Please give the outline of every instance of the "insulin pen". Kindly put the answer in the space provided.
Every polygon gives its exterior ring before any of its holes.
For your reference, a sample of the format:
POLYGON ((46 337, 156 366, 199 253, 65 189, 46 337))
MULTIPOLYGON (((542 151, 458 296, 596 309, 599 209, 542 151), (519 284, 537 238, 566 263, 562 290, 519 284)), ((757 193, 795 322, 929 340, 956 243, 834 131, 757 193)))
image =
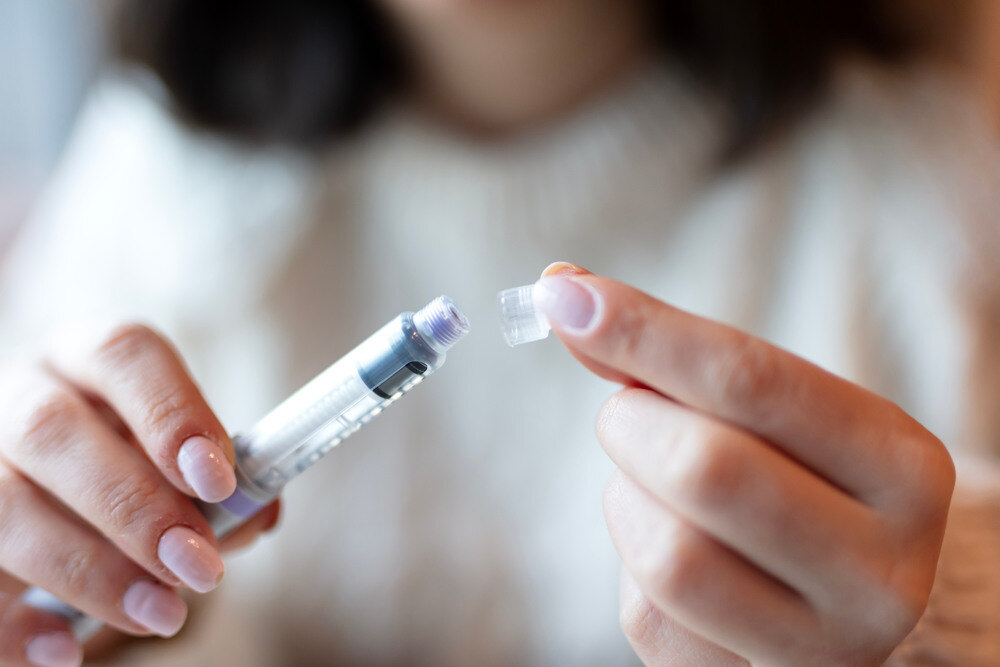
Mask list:
MULTIPOLYGON (((229 498, 217 504, 198 503, 215 535, 221 538, 242 524, 277 497, 285 484, 308 468, 442 365, 449 349, 469 332, 468 319, 448 296, 440 296, 415 313, 402 313, 316 377, 273 410, 247 432, 233 438, 236 462, 237 489, 229 498)), ((68 621, 78 640, 85 641, 101 628, 102 622, 68 605, 45 590, 35 587, 26 591, 22 599, 29 605, 60 615, 68 621)))

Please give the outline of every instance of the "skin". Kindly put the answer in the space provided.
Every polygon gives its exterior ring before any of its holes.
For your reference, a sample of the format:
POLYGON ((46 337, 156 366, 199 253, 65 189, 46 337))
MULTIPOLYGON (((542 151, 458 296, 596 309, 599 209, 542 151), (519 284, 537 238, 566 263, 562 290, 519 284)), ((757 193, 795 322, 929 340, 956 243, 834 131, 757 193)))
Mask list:
MULTIPOLYGON (((61 618, 23 606, 17 598, 27 585, 40 586, 121 632, 142 637, 151 633, 126 615, 122 599, 136 581, 156 581, 176 604, 184 604, 171 591, 183 584, 159 557, 158 545, 165 532, 180 525, 194 530, 203 553, 243 546, 276 523, 278 506, 273 504, 220 546, 193 504, 194 488, 185 481, 177 460, 184 439, 197 435, 207 437, 231 464, 232 444, 172 345, 155 330, 128 321, 104 328, 61 332, 38 350, 10 356, 0 371, 0 404, 6 417, 0 425, 0 663, 27 665, 26 645, 36 634, 67 629, 61 618)), ((540 2, 493 3, 378 0, 391 13, 408 45, 418 74, 413 102, 453 127, 485 136, 507 135, 549 121, 596 94, 641 60, 645 42, 639 0, 547 0, 540 2)))
POLYGON ((230 460, 233 446, 172 346, 154 330, 138 324, 124 324, 61 335, 43 350, 10 358, 3 364, 0 400, 6 418, 0 424, 0 593, 0 660, 4 665, 26 665, 26 642, 40 633, 67 629, 61 618, 23 606, 18 597, 28 585, 40 586, 119 631, 136 636, 153 634, 127 616, 122 605, 125 591, 136 581, 153 580, 170 593, 182 583, 157 557, 159 537, 174 526, 190 526, 210 547, 224 551, 248 545, 261 531, 273 528, 278 518, 278 502, 266 508, 219 545, 191 499, 194 494, 177 469, 177 450, 190 434, 208 434, 224 446, 230 460))
MULTIPOLYGON (((609 533, 623 559, 621 623, 633 647, 646 664, 878 664, 906 634, 927 603, 954 478, 952 463, 940 442, 892 404, 746 334, 683 313, 627 286, 560 264, 547 272, 575 274, 600 294, 606 309, 601 326, 584 336, 555 328, 568 349, 591 370, 626 387, 611 399, 598 417, 598 437, 619 470, 604 493, 609 533)), ((22 606, 16 598, 26 585, 40 585, 127 634, 150 634, 122 613, 122 592, 137 579, 151 579, 170 590, 181 583, 157 558, 157 540, 172 525, 190 526, 213 548, 243 547, 278 520, 276 503, 219 546, 190 500, 194 494, 177 469, 177 451, 183 439, 195 433, 210 436, 232 460, 231 442, 170 343, 153 330, 127 322, 86 335, 73 331, 37 351, 7 360, 0 374, 0 404, 6 417, 0 428, 0 663, 26 665, 25 643, 38 633, 66 629, 60 618, 22 606)), ((648 49, 640 0, 377 0, 394 16, 418 70, 414 102, 453 128, 491 137, 512 135, 552 121, 604 90, 642 61, 648 49)), ((984 39, 982 51, 994 62, 996 40, 984 39)))
POLYGON ((595 374, 624 385, 602 408, 597 418, 597 437, 618 468, 605 490, 604 505, 610 535, 623 561, 620 623, 638 655, 648 665, 746 664, 803 665, 880 665, 913 627, 927 605, 956 474, 947 450, 936 438, 894 404, 782 350, 739 331, 681 311, 628 286, 568 264, 556 264, 544 272, 588 285, 603 303, 601 322, 584 333, 552 324, 568 351, 595 374))
POLYGON ((1000 133, 1000 39, 996 39, 1000 32, 1000 4, 987 0, 982 0, 975 4, 973 25, 978 26, 970 38, 962 44, 967 50, 964 60, 976 80, 983 82, 979 87, 986 117, 994 119, 994 128, 1000 133))
POLYGON ((642 62, 648 45, 643 0, 530 0, 486 2, 475 0, 376 0, 394 21, 405 42, 416 77, 413 102, 454 131, 465 132, 481 138, 501 138, 551 122, 604 90, 642 62))
MULTIPOLYGON (((602 303, 600 323, 585 334, 553 326, 573 355, 596 374, 624 385, 598 415, 598 438, 619 469, 604 492, 609 533, 623 560, 621 623, 637 654, 649 665, 706 664, 879 664, 907 634, 923 611, 932 583, 954 481, 954 468, 943 445, 893 404, 745 333, 684 313, 616 281, 592 275, 572 265, 556 265, 547 270, 588 284, 602 303)), ((176 466, 177 448, 192 433, 209 435, 232 451, 227 437, 171 344, 148 327, 129 323, 85 334, 75 332, 31 362, 8 363, 0 399, 8 416, 0 432, 0 558, 4 595, 0 597, 0 661, 27 665, 23 647, 33 635, 66 627, 58 618, 20 605, 16 597, 25 583, 42 586, 121 631, 140 636, 150 633, 122 614, 122 596, 131 582, 152 578, 168 589, 181 584, 156 557, 157 539, 172 525, 187 525, 215 545, 176 466)), ((240 546, 276 522, 277 506, 271 506, 231 539, 240 546)))

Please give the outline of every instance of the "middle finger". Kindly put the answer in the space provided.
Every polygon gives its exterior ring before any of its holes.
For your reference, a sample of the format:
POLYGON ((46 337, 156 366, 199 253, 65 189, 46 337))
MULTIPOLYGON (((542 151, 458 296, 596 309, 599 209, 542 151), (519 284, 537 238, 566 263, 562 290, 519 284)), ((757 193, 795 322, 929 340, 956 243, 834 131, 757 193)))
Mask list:
POLYGON ((687 520, 814 601, 823 603, 831 593, 841 595, 857 573, 857 554, 861 546, 875 541, 883 528, 872 510, 753 436, 674 403, 649 390, 625 388, 607 401, 598 420, 598 437, 612 460, 629 476, 687 520))

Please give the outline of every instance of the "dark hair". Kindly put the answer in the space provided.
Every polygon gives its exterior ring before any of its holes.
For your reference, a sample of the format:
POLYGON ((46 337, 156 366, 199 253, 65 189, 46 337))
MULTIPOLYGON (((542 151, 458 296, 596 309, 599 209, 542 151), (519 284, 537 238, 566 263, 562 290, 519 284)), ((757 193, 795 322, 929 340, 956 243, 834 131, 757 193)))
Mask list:
MULTIPOLYGON (((154 69, 170 91, 179 114, 195 124, 252 140, 314 145, 339 136, 366 120, 383 99, 405 81, 403 64, 394 35, 372 0, 245 0, 236 3, 213 0, 125 0, 119 21, 120 55, 154 69)), ((847 50, 880 59, 902 56, 914 47, 914 40, 886 9, 885 0, 649 0, 655 35, 664 53, 685 67, 697 80, 718 91, 731 105, 734 147, 747 146, 796 113, 823 87, 833 58, 847 50)))
POLYGON ((360 124, 400 79, 394 39, 370 0, 242 0, 236 3, 213 0, 126 0, 118 15, 118 49, 120 57, 150 67, 169 89, 178 113, 193 124, 254 141, 310 144, 342 134, 360 124))

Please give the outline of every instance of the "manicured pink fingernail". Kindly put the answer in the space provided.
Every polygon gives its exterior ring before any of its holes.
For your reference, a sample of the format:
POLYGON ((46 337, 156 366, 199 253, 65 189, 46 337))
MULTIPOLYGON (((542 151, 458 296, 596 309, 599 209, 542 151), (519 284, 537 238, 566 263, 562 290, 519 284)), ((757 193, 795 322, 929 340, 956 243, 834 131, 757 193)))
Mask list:
POLYGON ((176 593, 151 581, 141 580, 132 584, 123 596, 122 604, 125 612, 132 620, 154 633, 166 637, 172 636, 180 630, 186 618, 187 606, 176 593))
POLYGON ((204 436, 194 436, 186 440, 179 449, 177 462, 184 479, 202 500, 209 502, 219 502, 229 497, 236 489, 236 480, 233 468, 227 459, 221 447, 204 436))
POLYGON ((224 567, 218 552, 205 538, 189 528, 182 526, 176 526, 166 531, 160 539, 158 547, 158 555, 161 562, 177 576, 185 585, 199 593, 204 593, 213 589, 222 578, 224 567))
POLYGON ((31 663, 40 667, 77 667, 82 663, 83 651, 80 645, 69 632, 57 631, 37 635, 29 640, 25 648, 25 655, 31 663))
POLYGON ((535 284, 534 295, 535 305, 550 321, 569 333, 580 335, 588 333, 596 327, 601 318, 603 301, 599 293, 585 283, 562 276, 549 276, 541 279, 535 284))

